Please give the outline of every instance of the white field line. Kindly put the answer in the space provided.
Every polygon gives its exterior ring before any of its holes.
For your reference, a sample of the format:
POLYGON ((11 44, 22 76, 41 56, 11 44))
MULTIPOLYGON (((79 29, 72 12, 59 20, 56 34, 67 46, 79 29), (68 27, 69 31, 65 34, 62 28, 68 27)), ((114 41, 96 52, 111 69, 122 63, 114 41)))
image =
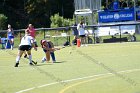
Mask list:
MULTIPOLYGON (((35 87, 30 88, 18 91, 19 92, 14 92, 17 93, 21 93, 25 92, 38 88, 46 87, 52 85, 59 84, 57 83, 65 82, 65 83, 79 80, 91 78, 102 76, 111 75, 113 75, 113 73, 106 73, 104 74, 99 74, 85 77, 78 78, 67 80, 56 82, 51 83, 42 85, 35 87)), ((140 71, 140 69, 130 69, 132 70, 127 70, 116 72, 119 73, 128 73, 138 71, 140 71)))

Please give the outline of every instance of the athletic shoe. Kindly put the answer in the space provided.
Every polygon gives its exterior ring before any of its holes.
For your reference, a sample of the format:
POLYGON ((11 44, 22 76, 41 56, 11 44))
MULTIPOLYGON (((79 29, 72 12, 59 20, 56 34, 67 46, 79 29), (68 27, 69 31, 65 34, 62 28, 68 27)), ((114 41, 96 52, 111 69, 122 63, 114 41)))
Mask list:
POLYGON ((42 59, 42 63, 44 63, 46 61, 46 57, 43 57, 42 59))
POLYGON ((34 63, 30 63, 28 64, 32 66, 33 64, 34 63))
POLYGON ((65 48, 65 46, 62 46, 62 48, 65 48))
POLYGON ((47 60, 42 60, 42 64, 43 63, 47 60))
POLYGON ((54 63, 57 61, 52 61, 54 63))
POLYGON ((27 54, 26 55, 25 53, 24 58, 27 58, 27 54))
POLYGON ((18 67, 19 63, 17 63, 16 62, 15 67, 18 67))

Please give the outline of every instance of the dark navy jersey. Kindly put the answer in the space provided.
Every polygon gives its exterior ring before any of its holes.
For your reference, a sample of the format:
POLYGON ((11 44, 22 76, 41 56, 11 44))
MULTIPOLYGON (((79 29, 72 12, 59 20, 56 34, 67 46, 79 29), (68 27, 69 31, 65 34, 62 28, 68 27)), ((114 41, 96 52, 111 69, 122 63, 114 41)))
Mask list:
MULTIPOLYGON (((46 47, 51 48, 52 48, 51 44, 48 42, 46 42, 48 46, 46 47)), ((46 50, 44 47, 43 50, 45 52, 46 52, 50 50, 46 50)))

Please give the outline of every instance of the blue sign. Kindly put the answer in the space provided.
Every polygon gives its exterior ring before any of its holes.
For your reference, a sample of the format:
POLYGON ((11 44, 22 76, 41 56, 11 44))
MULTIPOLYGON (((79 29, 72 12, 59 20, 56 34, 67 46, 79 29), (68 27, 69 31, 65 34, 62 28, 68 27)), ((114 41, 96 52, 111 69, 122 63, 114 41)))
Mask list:
POLYGON ((137 11, 137 20, 140 20, 140 11, 137 11))
POLYGON ((99 19, 99 23, 111 22, 115 22, 128 21, 134 21, 135 20, 134 11, 116 11, 118 12, 112 11, 106 11, 102 12, 99 12, 98 15, 99 19))

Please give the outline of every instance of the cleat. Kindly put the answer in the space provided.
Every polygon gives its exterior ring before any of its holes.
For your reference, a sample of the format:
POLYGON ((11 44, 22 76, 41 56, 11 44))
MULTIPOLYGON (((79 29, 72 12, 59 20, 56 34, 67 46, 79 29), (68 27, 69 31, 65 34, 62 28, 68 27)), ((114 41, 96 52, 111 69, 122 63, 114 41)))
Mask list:
POLYGON ((41 62, 43 63, 47 60, 42 60, 41 62))
POLYGON ((43 57, 42 59, 42 63, 46 62, 46 57, 43 57))
POLYGON ((15 67, 18 67, 19 63, 17 63, 16 62, 15 67))
POLYGON ((25 53, 24 58, 27 58, 27 54, 26 55, 25 53))
POLYGON ((32 66, 33 64, 34 63, 30 63, 28 64, 32 66))

